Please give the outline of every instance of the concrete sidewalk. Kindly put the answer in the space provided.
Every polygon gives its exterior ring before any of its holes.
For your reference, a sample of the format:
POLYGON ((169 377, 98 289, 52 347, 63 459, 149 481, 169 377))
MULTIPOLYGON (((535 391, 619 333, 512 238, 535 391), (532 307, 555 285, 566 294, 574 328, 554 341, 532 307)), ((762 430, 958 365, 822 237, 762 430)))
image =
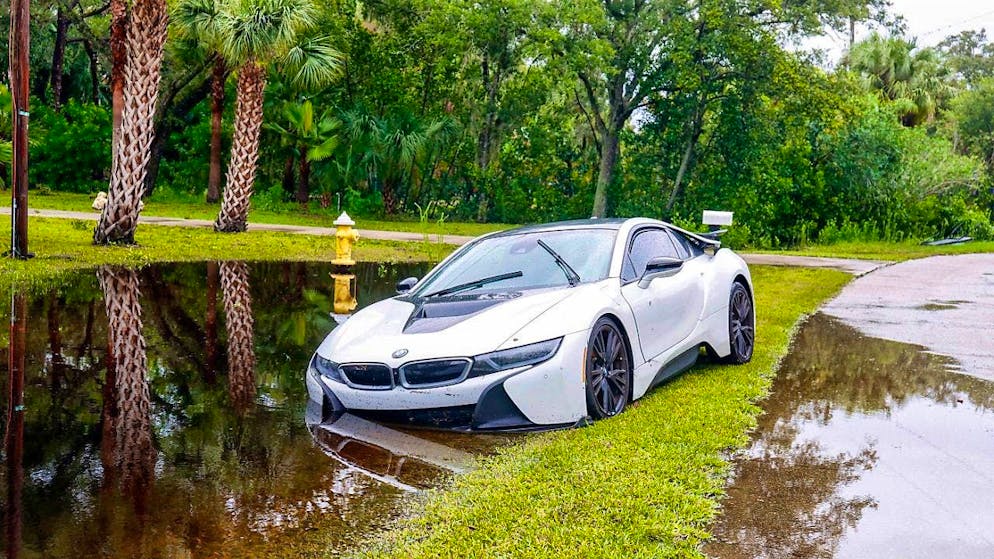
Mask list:
MULTIPOLYGON (((335 228, 312 226, 258 223, 248 223, 249 231, 269 231, 308 235, 331 236, 335 234, 335 228)), ((208 220, 142 215, 140 219, 141 224, 202 228, 213 228, 213 221, 208 220)), ((395 241, 424 241, 424 234, 414 232, 388 231, 358 229, 361 238, 376 240, 395 241)), ((41 209, 29 209, 29 216, 95 221, 99 219, 99 213, 41 209)), ((474 237, 457 235, 429 235, 429 241, 462 246, 474 237)), ((10 215, 11 207, 1 207, 0 215, 10 215)))
MULTIPOLYGON (((741 255, 751 265, 768 265, 837 269, 859 277, 891 263, 883 261, 813 257, 790 255, 766 254, 746 254, 741 255)), ((306 235, 329 236, 336 234, 333 227, 256 223, 249 223, 248 227, 249 231, 269 231, 306 235)), ((359 228, 360 238, 376 240, 410 242, 422 241, 426 238, 422 233, 398 231, 367 230, 359 228)), ((214 222, 207 220, 142 215, 141 224, 185 227, 212 228, 214 222)), ((29 216, 96 221, 100 218, 98 213, 40 209, 29 209, 29 216)), ((457 235, 437 235, 431 234, 428 241, 460 246, 471 240, 475 237, 457 235)), ((0 215, 10 215, 11 207, 1 207, 0 215)))

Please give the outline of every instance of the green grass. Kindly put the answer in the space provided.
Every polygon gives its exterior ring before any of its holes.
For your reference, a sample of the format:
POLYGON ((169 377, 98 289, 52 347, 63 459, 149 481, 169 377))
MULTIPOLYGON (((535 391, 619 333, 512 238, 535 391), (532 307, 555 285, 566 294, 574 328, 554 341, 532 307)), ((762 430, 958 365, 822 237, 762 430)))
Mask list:
POLYGON ((814 245, 801 249, 780 251, 770 250, 745 252, 761 252, 765 253, 840 258, 850 258, 891 261, 901 261, 937 255, 994 252, 994 241, 974 241, 959 245, 931 247, 912 242, 859 241, 861 242, 842 242, 830 245, 814 245))
POLYGON ((840 289, 850 277, 835 271, 789 268, 755 267, 753 271, 758 305, 758 345, 752 362, 743 366, 703 365, 658 389, 615 418, 585 428, 531 436, 521 444, 504 450, 473 472, 457 479, 451 488, 431 493, 419 510, 360 554, 364 557, 531 557, 535 558, 700 557, 700 546, 709 536, 708 527, 716 516, 729 470, 728 453, 745 445, 760 409, 755 402, 766 394, 779 359, 784 355, 798 320, 840 289))
MULTIPOLYGON (((209 229, 146 225, 140 225, 136 235, 138 246, 94 246, 91 241, 94 222, 77 220, 30 217, 29 222, 29 248, 37 257, 27 261, 0 259, 0 277, 3 284, 30 287, 55 281, 65 272, 108 264, 135 266, 164 261, 245 260, 289 260, 328 261, 335 257, 335 238, 330 236, 314 236, 259 231, 236 234, 218 234, 209 229)), ((448 253, 451 247, 430 243, 407 243, 360 240, 354 254, 356 259, 366 261, 435 261, 448 253)), ((10 239, 10 222, 5 220, 0 227, 0 238, 10 239)))
MULTIPOLYGON (((359 229, 403 231, 434 235, 441 234, 475 236, 512 227, 506 224, 451 222, 447 221, 442 224, 432 221, 424 224, 415 220, 376 220, 353 216, 359 229)), ((286 211, 275 211, 252 208, 249 217, 250 223, 278 224, 332 227, 338 212, 333 209, 321 209, 314 203, 305 209, 289 203, 286 211)), ((146 203, 142 215, 212 220, 218 215, 219 205, 193 200, 161 199, 154 195, 146 203)), ((91 206, 94 196, 82 194, 55 192, 44 194, 33 191, 29 196, 29 207, 33 209, 48 209, 68 211, 95 212, 91 206)))

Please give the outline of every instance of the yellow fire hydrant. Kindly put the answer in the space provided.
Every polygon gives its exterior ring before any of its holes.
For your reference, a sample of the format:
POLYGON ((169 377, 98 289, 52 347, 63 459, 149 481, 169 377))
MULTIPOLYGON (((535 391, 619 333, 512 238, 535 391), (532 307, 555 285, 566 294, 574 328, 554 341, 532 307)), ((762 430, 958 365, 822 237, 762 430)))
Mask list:
POLYGON ((336 315, 349 315, 357 306, 355 274, 337 274, 330 274, 334 281, 334 289, 333 312, 336 315))
POLYGON ((336 226, 336 257, 331 263, 337 265, 351 266, 355 264, 352 254, 353 245, 359 240, 359 233, 353 229, 355 223, 345 211, 332 223, 336 226))

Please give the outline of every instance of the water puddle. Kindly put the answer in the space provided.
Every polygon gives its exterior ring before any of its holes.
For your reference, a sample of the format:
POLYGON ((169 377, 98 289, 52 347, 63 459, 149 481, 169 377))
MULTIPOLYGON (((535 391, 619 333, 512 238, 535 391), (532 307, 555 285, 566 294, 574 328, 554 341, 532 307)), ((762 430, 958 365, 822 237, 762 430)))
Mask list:
POLYGON ((511 438, 394 429, 347 415, 323 425, 308 411, 303 372, 315 347, 340 319, 359 307, 392 295, 399 278, 424 275, 426 265, 361 264, 346 273, 318 263, 208 263, 155 266, 136 271, 108 268, 73 276, 57 289, 36 298, 15 297, 10 312, 17 318, 9 333, 0 333, 4 347, 0 360, 8 390, 0 401, 5 435, 0 473, 4 496, 2 544, 7 557, 237 557, 335 555, 386 524, 400 512, 405 494, 440 484, 473 467, 474 462, 511 438))
POLYGON ((704 550, 707 555, 720 558, 930 557, 994 557, 994 447, 994 383, 952 371, 950 359, 925 352, 920 347, 862 336, 857 330, 820 313, 804 323, 776 379, 750 446, 736 462, 736 475, 715 530, 715 539, 704 550))

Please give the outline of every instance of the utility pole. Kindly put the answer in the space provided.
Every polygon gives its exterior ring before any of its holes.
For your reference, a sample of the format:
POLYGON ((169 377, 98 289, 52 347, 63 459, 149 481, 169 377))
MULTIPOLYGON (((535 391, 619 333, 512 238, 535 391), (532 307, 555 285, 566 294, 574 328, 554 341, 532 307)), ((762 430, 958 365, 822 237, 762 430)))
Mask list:
POLYGON ((9 66, 10 86, 13 100, 12 115, 12 149, 13 153, 11 169, 12 180, 11 251, 7 254, 13 258, 26 259, 32 256, 28 251, 27 237, 28 153, 29 90, 30 71, 29 66, 29 50, 30 0, 10 0, 9 66))

